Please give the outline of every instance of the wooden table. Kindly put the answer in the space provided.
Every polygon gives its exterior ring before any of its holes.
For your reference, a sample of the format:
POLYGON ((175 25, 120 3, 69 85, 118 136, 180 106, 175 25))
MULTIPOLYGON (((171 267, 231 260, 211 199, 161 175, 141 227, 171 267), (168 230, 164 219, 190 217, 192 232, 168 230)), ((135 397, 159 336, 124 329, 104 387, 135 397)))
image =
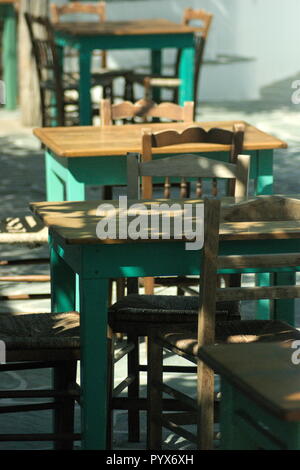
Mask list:
MULTIPOLYGON (((172 128, 180 131, 193 124, 181 123, 165 123, 163 124, 136 124, 117 126, 95 127, 41 128, 35 129, 34 133, 45 146, 47 195, 47 200, 54 201, 70 200, 77 201, 85 199, 85 185, 127 185, 126 166, 126 152, 141 152, 141 130, 146 127, 156 131, 172 128)), ((244 152, 251 155, 251 176, 255 181, 255 194, 271 194, 273 182, 273 149, 282 149, 288 147, 286 143, 264 132, 245 122, 246 129, 245 136, 244 152)), ((198 152, 207 157, 225 161, 229 159, 228 146, 213 144, 192 144, 153 149, 154 154, 169 155, 183 153, 198 152)), ((207 130, 213 127, 220 127, 231 131, 235 121, 226 121, 224 122, 201 122, 195 123, 207 130)))
POLYGON ((0 0, 0 16, 4 23, 2 42, 2 56, 3 78, 5 85, 5 108, 9 110, 15 109, 17 105, 18 86, 17 73, 17 18, 15 5, 19 0, 0 0))
MULTIPOLYGON (((106 338, 109 279, 121 277, 142 277, 164 275, 175 275, 200 274, 200 254, 185 249, 185 240, 176 240, 172 234, 169 240, 163 240, 160 235, 157 240, 117 240, 113 239, 101 240, 96 236, 96 227, 101 218, 96 213, 97 207, 105 201, 91 202, 67 202, 44 202, 31 204, 31 209, 49 228, 51 271, 52 308, 54 312, 71 310, 75 309, 76 291, 76 274, 78 276, 81 322, 81 378, 83 398, 82 424, 84 448, 89 449, 98 449, 105 448, 105 440, 107 397, 106 391, 107 377, 106 365, 107 361, 106 338)), ((259 252, 263 253, 290 252, 299 252, 300 244, 300 208, 298 221, 289 222, 222 224, 220 238, 220 254, 235 254, 259 252)), ((230 197, 223 201, 223 207, 236 201, 230 197)), ((291 321, 290 313, 284 308, 285 319, 291 321)), ((200 201, 186 201, 193 205, 200 201)), ((111 203, 115 207, 119 204, 115 201, 111 203)), ((150 207, 151 201, 147 201, 146 206, 150 207)), ((118 222, 118 212, 116 216, 118 222)))
POLYGON ((299 357, 299 345, 293 347, 293 340, 284 342, 266 343, 232 344, 209 346, 200 349, 199 357, 221 376, 221 395, 222 393, 220 416, 221 450, 300 450, 300 383, 299 364, 292 361, 293 356, 299 357))
POLYGON ((91 73, 91 54, 93 50, 128 49, 150 49, 152 56, 152 73, 161 73, 161 53, 163 48, 179 48, 183 50, 179 74, 181 81, 179 96, 180 103, 193 100, 194 54, 194 34, 199 28, 187 26, 163 19, 151 19, 147 20, 117 21, 108 21, 102 24, 97 23, 75 22, 61 23, 55 26, 57 44, 62 47, 70 46, 79 50, 80 81, 79 86, 80 125, 91 125, 91 99, 90 95, 91 73))

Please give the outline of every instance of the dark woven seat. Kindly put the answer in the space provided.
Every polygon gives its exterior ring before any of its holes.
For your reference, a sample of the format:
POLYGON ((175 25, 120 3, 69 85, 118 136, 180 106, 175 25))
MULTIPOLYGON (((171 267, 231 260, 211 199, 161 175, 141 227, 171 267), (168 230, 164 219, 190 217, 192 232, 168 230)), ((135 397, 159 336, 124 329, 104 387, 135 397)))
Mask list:
MULTIPOLYGON (((199 305, 199 296, 183 296, 161 295, 147 295, 131 294, 120 300, 110 307, 109 314, 109 321, 114 325, 119 322, 136 322, 144 320, 147 324, 152 323, 183 323, 189 322, 193 323, 197 322, 197 317, 199 305)), ((236 302, 219 302, 217 305, 217 316, 219 320, 240 319, 239 304, 236 302)))
POLYGON ((56 450, 72 450, 74 441, 80 439, 80 434, 74 432, 74 410, 75 400, 80 401, 79 388, 76 383, 76 376, 77 362, 80 358, 79 317, 78 312, 65 312, 63 313, 10 313, 0 314, 0 339, 5 345, 5 364, 0 364, 0 372, 43 369, 53 368, 53 387, 48 390, 38 388, 33 390, 1 390, 1 399, 40 399, 39 402, 1 404, 0 413, 11 413, 42 410, 53 410, 53 432, 45 434, 37 433, 0 434, 0 441, 54 441, 56 450))
POLYGON ((80 349, 79 326, 79 314, 76 312, 66 312, 64 313, 11 314, 4 314, 0 315, 0 338, 5 342, 7 351, 22 350, 49 350, 53 349, 56 355, 56 349, 80 349))

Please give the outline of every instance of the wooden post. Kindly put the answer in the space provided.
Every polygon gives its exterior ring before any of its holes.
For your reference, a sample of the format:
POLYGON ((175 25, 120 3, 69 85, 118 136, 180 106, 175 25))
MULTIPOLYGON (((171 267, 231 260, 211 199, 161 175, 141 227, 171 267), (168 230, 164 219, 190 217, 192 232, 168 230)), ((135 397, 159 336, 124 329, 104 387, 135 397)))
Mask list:
POLYGON ((21 120, 23 125, 32 127, 41 125, 40 98, 39 93, 37 72, 34 59, 32 54, 30 38, 24 16, 25 11, 38 16, 48 16, 49 6, 49 0, 20 0, 19 16, 19 72, 20 94, 20 98, 21 120))

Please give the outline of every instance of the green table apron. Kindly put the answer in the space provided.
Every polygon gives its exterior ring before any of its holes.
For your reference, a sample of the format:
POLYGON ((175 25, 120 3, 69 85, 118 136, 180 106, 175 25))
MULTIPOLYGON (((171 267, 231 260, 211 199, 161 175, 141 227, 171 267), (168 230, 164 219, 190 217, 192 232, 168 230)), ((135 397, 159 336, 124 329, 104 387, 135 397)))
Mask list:
MULTIPOLYGON (((50 150, 46 148, 45 152, 47 201, 60 201, 67 200, 80 201, 85 200, 85 194, 86 186, 91 185, 127 185, 126 162, 126 156, 124 155, 94 157, 60 157, 50 150)), ((254 195, 265 195, 272 194, 273 190, 273 150, 247 150, 247 154, 251 155, 250 178, 254 180, 254 195)), ((228 152, 201 152, 202 156, 222 161, 229 161, 229 156, 228 152)), ((164 153, 163 157, 168 156, 164 153)), ((158 158, 155 154, 154 158, 158 158)))
MULTIPOLYGON (((54 312, 74 310, 76 300, 76 274, 78 278, 80 303, 81 371, 82 399, 83 406, 82 415, 83 449, 104 449, 106 445, 107 379, 107 327, 108 285, 110 278, 127 277, 139 277, 165 275, 178 275, 199 274, 200 262, 200 252, 186 251, 184 242, 180 241, 147 242, 116 244, 95 244, 87 245, 67 244, 50 229, 51 276, 52 307, 54 312)), ((287 240, 263 240, 233 241, 221 242, 220 248, 221 254, 239 254, 289 252, 300 251, 300 233, 299 239, 287 240)), ((294 313, 285 311, 287 316, 294 313)))
POLYGON ((179 77, 181 81, 179 92, 179 103, 182 104, 186 101, 193 101, 194 69, 194 58, 195 52, 194 33, 188 33, 155 34, 133 35, 89 35, 73 35, 60 31, 55 33, 57 45, 61 47, 70 46, 79 50, 79 72, 80 70, 79 89, 80 125, 88 125, 92 124, 90 87, 91 81, 91 55, 94 50, 104 50, 147 49, 151 51, 151 59, 152 73, 161 73, 161 53, 162 49, 169 48, 183 49, 179 73, 179 77))
POLYGON ((222 396, 221 417, 221 450, 300 450, 300 422, 286 422, 267 412, 266 409, 255 403, 235 387, 221 377, 221 390, 222 396))
POLYGON ((5 108, 8 110, 12 110, 16 109, 17 103, 18 86, 17 71, 17 17, 14 5, 11 3, 0 3, 0 16, 4 23, 3 27, 2 46, 2 55, 3 79, 5 86, 5 108))

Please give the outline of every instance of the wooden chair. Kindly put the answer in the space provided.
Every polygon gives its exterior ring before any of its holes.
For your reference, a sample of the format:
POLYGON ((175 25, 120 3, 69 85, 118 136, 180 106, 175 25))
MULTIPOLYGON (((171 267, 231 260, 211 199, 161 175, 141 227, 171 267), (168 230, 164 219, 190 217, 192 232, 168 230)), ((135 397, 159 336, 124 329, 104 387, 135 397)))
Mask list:
MULTIPOLYGON (((115 104, 112 104, 110 99, 104 99, 100 101, 100 112, 101 126, 105 126, 114 124, 119 121, 123 122, 127 120, 131 122, 144 122, 155 119, 161 119, 171 121, 193 122, 194 106, 193 102, 186 102, 183 107, 173 103, 163 103, 158 105, 152 101, 140 100, 138 102, 134 103, 127 101, 115 104)), ((125 280, 118 279, 117 282, 117 297, 118 299, 125 295, 125 280)), ((109 200, 113 199, 113 186, 104 186, 103 197, 105 200, 109 200)))
MULTIPOLYGON (((152 326, 159 331, 164 327, 171 324, 176 325, 181 329, 186 325, 196 325, 198 296, 185 296, 138 295, 134 294, 125 297, 115 304, 109 310, 109 324, 112 338, 117 333, 122 333, 127 335, 129 347, 119 353, 119 358, 128 353, 128 377, 112 392, 110 412, 118 408, 129 409, 128 419, 129 427, 129 439, 136 442, 139 438, 139 409, 147 409, 147 403, 139 397, 139 372, 145 370, 150 370, 139 364, 139 337, 148 337, 152 326), (129 383, 128 398, 123 399, 118 397, 119 391, 124 389, 129 383)), ((241 155, 237 157, 237 163, 223 163, 195 155, 187 155, 167 157, 162 159, 139 163, 137 154, 128 154, 127 159, 128 185, 128 199, 139 199, 140 177, 171 175, 175 177, 179 175, 210 178, 222 176, 224 179, 236 179, 236 196, 245 195, 248 182, 249 170, 249 156, 241 155)), ((230 302, 218 305, 219 317, 228 320, 238 317, 239 312, 230 302)), ((170 404, 173 409, 178 409, 175 402, 170 404)), ((113 367, 111 363, 110 367, 113 382, 113 367)), ((168 371, 179 371, 171 367, 168 371)), ((113 351, 110 355, 111 361, 114 356, 113 351)))
POLYGON ((194 108, 194 102, 186 102, 183 107, 173 103, 165 103, 157 104, 151 101, 142 99, 134 103, 126 101, 116 104, 111 104, 111 100, 107 99, 100 101, 100 112, 101 126, 112 125, 115 121, 119 121, 129 119, 135 123, 138 118, 140 122, 146 122, 155 118, 172 121, 193 122, 194 108))
MULTIPOLYGON (((231 131, 218 128, 213 128, 207 131, 200 127, 195 125, 186 129, 181 133, 172 130, 168 130, 152 134, 151 130, 144 130, 142 136, 142 160, 145 162, 152 160, 154 148, 165 148, 169 146, 171 151, 173 145, 182 144, 188 144, 187 149, 194 143, 213 143, 226 145, 230 146, 230 153, 229 162, 236 163, 238 154, 242 153, 244 140, 245 127, 243 123, 236 123, 231 131)), ((156 285, 178 286, 179 293, 183 293, 190 290, 192 283, 191 279, 187 280, 184 278, 177 279, 174 285, 174 279, 166 278, 155 278, 156 285)), ((142 181, 142 199, 151 199, 153 195, 153 182, 151 177, 144 177, 142 181)), ((190 185, 185 177, 180 180, 180 198, 185 198, 190 196, 190 185)), ((203 178, 198 178, 196 183, 195 196, 198 198, 204 197, 205 193, 203 189, 203 178)), ((171 198, 171 184, 170 175, 165 179, 164 188, 164 198, 171 198)), ((212 178, 211 196, 215 197, 218 196, 218 178, 212 178)), ((236 195, 235 188, 235 179, 228 181, 227 190, 227 195, 236 195)), ((146 286, 146 293, 150 294, 154 292, 154 280, 149 278, 145 280, 146 286)), ((240 278, 231 276, 231 281, 226 281, 238 283, 240 278)), ((245 193, 241 195, 246 197, 247 188, 245 187, 245 193)), ((196 294, 193 290, 192 294, 196 294)))
MULTIPOLYGON (((174 70, 173 75, 151 75, 148 73, 134 73, 130 74, 126 77, 125 88, 125 98, 134 101, 134 93, 133 88, 135 83, 144 86, 144 96, 147 100, 152 98, 152 89, 157 87, 163 89, 169 89, 173 90, 173 97, 171 101, 178 102, 178 91, 180 83, 179 74, 180 61, 182 54, 182 50, 178 50, 174 70)), ((200 73, 207 39, 213 17, 213 15, 203 10, 195 10, 191 8, 186 8, 184 12, 182 23, 188 25, 194 21, 200 22, 201 26, 195 35, 195 42, 194 85, 194 93, 193 100, 196 107, 197 101, 200 73)))
MULTIPOLYGON (((173 103, 165 103, 158 105, 152 101, 140 100, 138 102, 134 103, 126 101, 116 104, 112 104, 110 99, 100 101, 100 112, 101 126, 111 125, 117 121, 122 120, 122 121, 129 120, 132 122, 140 121, 145 122, 150 119, 161 119, 171 121, 176 121, 193 122, 193 112, 194 106, 192 102, 186 102, 183 107, 173 103)), ((104 199, 113 200, 113 186, 104 186, 104 199)))
MULTIPOLYGON (((92 15, 101 23, 106 22, 106 2, 97 0, 98 1, 91 4, 77 1, 73 2, 69 2, 66 4, 59 6, 53 3, 50 4, 50 10, 51 20, 53 24, 57 24, 64 20, 69 15, 75 16, 80 22, 87 15, 92 15)), ((93 68, 92 71, 93 81, 98 85, 103 86, 104 96, 105 98, 109 98, 113 101, 114 97, 113 88, 113 79, 126 76, 131 70, 110 70, 107 66, 107 51, 93 51, 93 57, 97 59, 98 66, 93 68), (109 80, 111 80, 108 86, 109 80)), ((67 49, 65 55, 66 58, 73 58, 78 56, 77 51, 73 49, 67 49)))
MULTIPOLYGON (((24 434, 0 434, 0 442, 17 441, 55 441, 55 449, 71 449, 73 445, 72 441, 81 437, 74 434, 74 401, 79 399, 79 391, 73 388, 76 383, 76 366, 79 359, 79 315, 75 312, 63 314, 35 313, 13 313, 1 310, 0 319, 0 339, 5 342, 6 350, 6 364, 0 364, 0 373, 4 372, 53 368, 54 374, 54 390, 1 390, 0 399, 49 399, 46 402, 8 405, 0 405, 0 413, 13 413, 29 411, 39 411, 51 409, 54 411, 54 433, 40 434, 36 433, 24 434)), ((19 247, 26 247, 30 251, 48 243, 48 230, 36 219, 32 216, 4 218, 0 222, 0 245, 6 249, 10 246, 19 247)), ((44 264, 49 264, 49 258, 33 256, 20 258, 6 257, 1 257, 0 262, 1 273, 0 278, 1 283, 43 283, 51 281, 49 275, 25 274, 16 274, 15 269, 44 264)), ((18 301, 45 299, 51 298, 49 293, 13 293, 5 294, 1 292, 0 301, 18 301)))
MULTIPOLYGON (((64 21, 64 18, 69 15, 75 16, 81 20, 84 15, 92 15, 101 23, 106 22, 106 2, 99 1, 92 3, 84 3, 77 1, 73 2, 69 2, 66 4, 60 6, 54 3, 50 3, 50 14, 51 22, 56 25, 64 21)), ((94 51, 94 55, 100 59, 100 64, 101 68, 106 68, 106 63, 107 59, 106 55, 106 51, 94 51)), ((77 57, 76 50, 72 49, 67 51, 66 52, 65 57, 77 57)))
MULTIPOLYGON (((217 289, 217 270, 228 269, 255 269, 299 266, 299 254, 279 254, 269 255, 253 254, 245 256, 218 256, 219 232, 219 201, 207 201, 205 215, 205 235, 201 266, 199 307, 198 316, 198 328, 192 327, 183 332, 170 324, 163 333, 153 330, 153 336, 149 342, 149 413, 150 418, 149 431, 149 445, 151 449, 159 449, 162 444, 162 427, 166 427, 192 442, 200 449, 211 449, 213 445, 214 403, 214 375, 212 370, 202 362, 198 353, 201 347, 216 343, 232 343, 276 341, 299 339, 299 332, 283 322, 268 320, 264 321, 254 320, 246 320, 230 322, 219 322, 215 314, 217 301, 223 301, 269 299, 286 299, 300 297, 300 286, 249 287, 227 288, 217 289), (162 382, 162 352, 163 348, 187 359, 197 366, 197 397, 194 402, 162 382), (162 391, 175 396, 189 406, 189 413, 187 422, 184 415, 166 414, 162 412, 162 391), (196 423, 196 435, 185 429, 180 425, 187 423, 196 423)), ((282 198, 270 197, 259 201, 252 201, 231 206, 223 215, 222 220, 229 223, 244 221, 251 223, 256 221, 293 220, 296 215, 290 213, 289 204, 282 203, 282 198)))
POLYGON ((0 314, 0 328, 1 346, 5 345, 6 357, 4 363, 0 363, 0 373, 15 371, 44 369, 49 368, 53 369, 54 374, 53 389, 15 390, 0 390, 0 400, 23 399, 39 399, 39 401, 25 404, 4 404, 0 406, 0 414, 35 411, 54 410, 54 433, 26 433, 0 434, 0 442, 19 441, 54 441, 56 450, 72 449, 73 441, 80 440, 80 434, 74 434, 74 410, 75 400, 79 401, 79 392, 76 383, 76 370, 77 362, 80 358, 79 325, 79 314, 75 312, 65 312, 67 313, 5 314, 0 314))
POLYGON ((295 344, 291 341, 261 343, 216 345, 203 347, 199 351, 199 357, 216 373, 220 375, 222 399, 220 403, 220 429, 221 437, 220 450, 300 450, 299 439, 300 404, 299 399, 299 338, 295 344))
POLYGON ((72 94, 77 93, 78 89, 77 82, 72 74, 63 74, 60 65, 57 51, 54 40, 54 33, 50 21, 46 18, 35 17, 25 12, 25 17, 32 45, 32 50, 36 64, 39 83, 42 124, 43 127, 56 125, 60 126, 76 124, 78 113, 78 98, 72 94), (70 94, 67 98, 67 92, 70 94))
MULTIPOLYGON (((31 40, 33 53, 36 63, 39 82, 40 97, 42 121, 42 126, 51 126, 56 125, 60 126, 71 125, 75 125, 79 123, 78 78, 78 74, 63 72, 59 59, 54 39, 54 33, 53 28, 48 18, 36 17, 25 12, 25 17, 31 40)), ((111 77, 101 76, 101 85, 103 86, 105 95, 107 88, 107 95, 110 96, 110 89, 112 85, 111 77)), ((99 84, 93 77, 92 86, 99 84)))

